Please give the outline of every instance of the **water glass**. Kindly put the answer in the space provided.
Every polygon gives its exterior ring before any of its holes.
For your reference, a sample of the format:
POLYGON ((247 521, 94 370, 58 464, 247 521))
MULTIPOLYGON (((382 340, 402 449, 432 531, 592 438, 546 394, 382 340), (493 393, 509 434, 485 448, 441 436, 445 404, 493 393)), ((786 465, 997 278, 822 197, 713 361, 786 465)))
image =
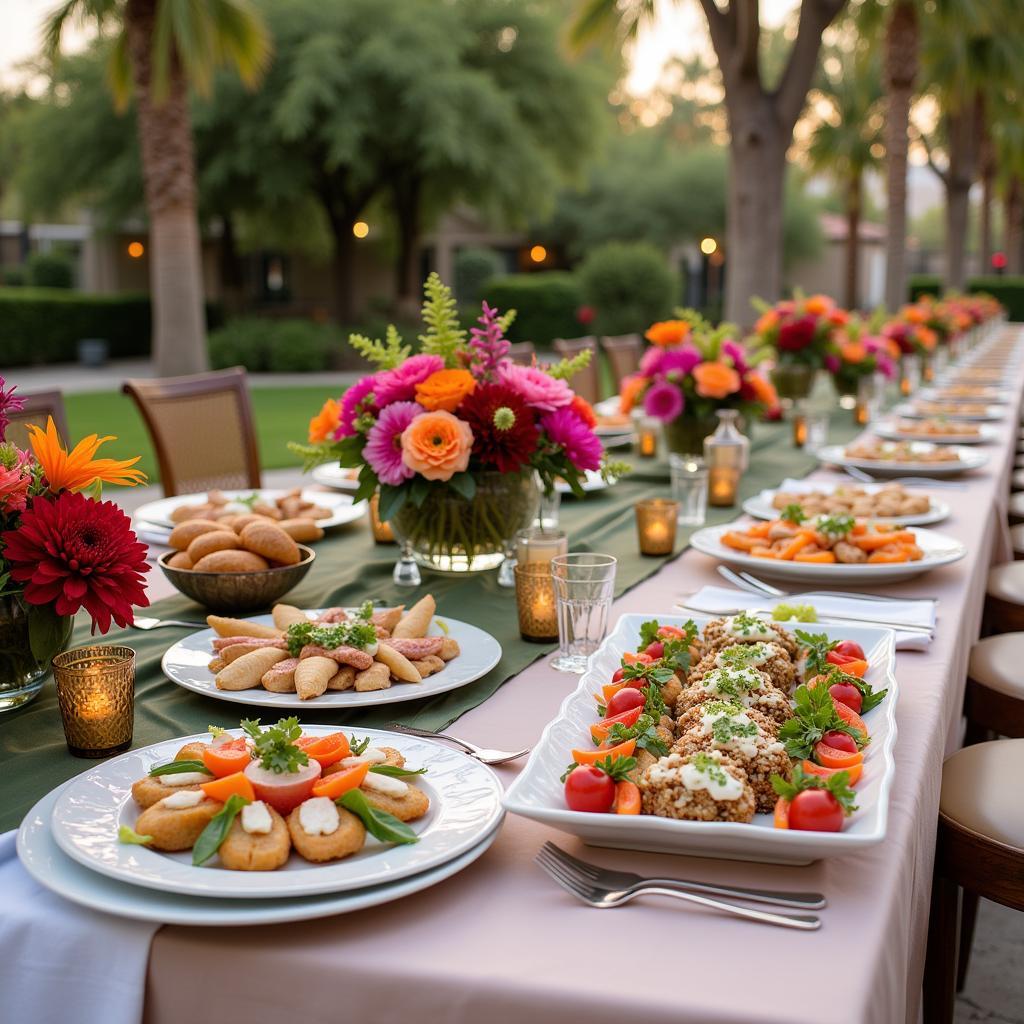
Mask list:
POLYGON ((617 559, 610 555, 583 553, 570 553, 551 559, 551 570, 555 591, 559 641, 559 653, 551 662, 552 667, 560 671, 582 674, 586 669, 589 656, 597 650, 606 633, 613 596, 617 559))
POLYGON ((805 449, 814 455, 826 446, 828 441, 829 419, 828 413, 807 413, 805 418, 806 424, 806 434, 805 449))
POLYGON ((682 455, 673 453, 669 457, 672 499, 679 504, 679 512, 677 521, 680 526, 702 526, 705 522, 707 502, 708 482, 708 473, 706 465, 703 460, 691 455, 682 455))
POLYGON ((539 511, 536 525, 545 530, 557 530, 559 525, 559 517, 561 494, 558 490, 553 490, 551 494, 547 494, 542 489, 540 501, 539 511))

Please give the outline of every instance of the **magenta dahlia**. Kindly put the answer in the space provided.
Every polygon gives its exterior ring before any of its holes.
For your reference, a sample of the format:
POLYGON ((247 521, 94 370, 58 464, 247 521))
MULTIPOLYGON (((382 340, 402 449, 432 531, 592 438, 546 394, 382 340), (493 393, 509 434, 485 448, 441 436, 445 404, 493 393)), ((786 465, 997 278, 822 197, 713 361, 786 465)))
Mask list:
POLYGON ((377 406, 375 392, 378 374, 372 374, 359 380, 347 389, 341 398, 340 423, 334 434, 335 439, 356 435, 355 422, 365 411, 375 412, 377 406))
POLYGON ((79 492, 64 492, 52 500, 38 498, 21 514, 19 526, 0 535, 13 580, 24 585, 25 600, 34 605, 52 605, 59 616, 73 615, 83 607, 92 618, 93 631, 108 632, 112 619, 122 628, 134 622, 133 605, 148 606, 142 575, 150 570, 145 558, 147 547, 138 541, 130 528, 130 520, 114 502, 99 502, 79 492))
POLYGON ((542 415, 540 424, 550 441, 562 448, 571 463, 580 471, 595 470, 600 467, 603 449, 600 440, 572 408, 563 407, 542 415))
POLYGON ((813 343, 817 327, 817 320, 814 316, 805 315, 798 317, 786 319, 779 325, 778 348, 783 351, 800 351, 808 347, 813 343))
POLYGON ((646 414, 663 422, 669 422, 676 419, 683 413, 685 406, 685 398, 681 389, 674 384, 662 381, 654 383, 646 392, 643 400, 644 410, 646 414))
POLYGON ((459 411, 460 417, 470 424, 473 432, 473 454, 486 464, 494 466, 500 472, 515 472, 528 463, 538 441, 539 433, 534 413, 517 393, 505 385, 484 383, 464 399, 459 411))

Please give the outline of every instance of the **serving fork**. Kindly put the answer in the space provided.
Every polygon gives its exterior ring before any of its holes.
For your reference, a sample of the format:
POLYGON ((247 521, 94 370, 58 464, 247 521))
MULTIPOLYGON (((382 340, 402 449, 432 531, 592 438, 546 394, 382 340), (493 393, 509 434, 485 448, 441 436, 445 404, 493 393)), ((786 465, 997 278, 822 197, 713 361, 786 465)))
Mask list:
POLYGON ((965 490, 967 485, 963 483, 926 477, 917 477, 913 476, 890 478, 882 478, 874 476, 856 467, 847 466, 843 468, 847 475, 863 483, 897 483, 907 487, 925 487, 938 489, 965 490))
POLYGON ((744 571, 736 572, 723 565, 718 565, 717 570, 721 576, 740 589, 750 593, 777 598, 829 597, 843 599, 861 600, 882 603, 902 603, 906 601, 926 600, 936 604, 936 598, 919 598, 907 597, 895 598, 859 592, 844 592, 823 590, 792 592, 772 585, 750 573, 744 571))
POLYGON ((134 621, 130 624, 135 628, 145 631, 159 628, 172 627, 177 627, 205 629, 207 624, 203 623, 169 619, 163 620, 151 617, 135 616, 134 621))
POLYGON ((727 895, 750 901, 806 909, 820 909, 826 905, 825 897, 816 893, 787 893, 718 886, 681 880, 658 878, 646 879, 630 873, 608 871, 572 857, 550 842, 545 842, 534 861, 561 887, 587 904, 602 909, 620 906, 642 895, 662 895, 762 923, 807 931, 819 929, 822 923, 817 916, 777 914, 712 898, 704 894, 727 895))
POLYGON ((530 747, 518 752, 513 752, 481 747, 468 741, 446 733, 433 732, 403 725, 396 723, 390 723, 387 728, 398 733, 430 739, 446 740, 455 744, 482 763, 490 765, 500 765, 521 758, 530 752, 530 747))
MULTIPOLYGON (((891 629, 896 632, 931 638, 934 631, 927 627, 902 623, 894 624, 884 620, 822 611, 817 622, 821 624, 832 622, 855 624, 891 629)), ((708 609, 676 602, 675 607, 685 612, 719 616, 730 616, 745 612, 756 615, 772 615, 773 609, 769 608, 722 608, 708 609)))

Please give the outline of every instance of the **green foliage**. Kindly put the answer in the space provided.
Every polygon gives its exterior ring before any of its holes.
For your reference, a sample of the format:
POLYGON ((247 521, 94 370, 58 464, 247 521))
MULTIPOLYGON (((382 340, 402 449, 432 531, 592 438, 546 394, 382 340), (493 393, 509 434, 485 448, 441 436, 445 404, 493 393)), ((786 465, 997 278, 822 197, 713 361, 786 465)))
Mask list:
POLYGON ((237 318, 210 334, 208 344, 211 364, 214 370, 242 364, 251 372, 318 372, 331 368, 342 346, 340 332, 334 327, 297 319, 277 320, 254 318, 237 318))
MULTIPOLYGON (((4 367, 76 361, 77 357, 77 341, 86 338, 104 339, 109 343, 111 358, 128 358, 148 355, 150 346, 150 305, 148 297, 135 295, 93 295, 62 289, 20 288, 0 289, 0 351, 4 367)), ((207 305, 207 323, 216 327, 223 320, 220 306, 207 305)))
POLYGON ((547 369, 548 374, 557 379, 569 380, 577 373, 589 366, 593 354, 592 350, 588 349, 579 352, 571 357, 566 357, 551 365, 547 369))
POLYGON ((645 330, 651 322, 667 317, 671 312, 681 287, 678 274, 670 268, 664 255, 652 245, 642 242, 633 243, 611 242, 592 251, 579 267, 578 274, 583 301, 595 309, 594 330, 599 334, 617 335, 645 330))
POLYGON ((389 324, 386 329, 384 341, 373 339, 359 333, 354 333, 349 336, 349 345, 378 369, 391 369, 397 366, 411 353, 411 347, 403 345, 401 336, 394 324, 389 324))
POLYGON ((421 352, 441 356, 447 368, 456 366, 458 352, 465 342, 466 333, 459 324, 458 306, 452 295, 451 288, 443 283, 436 272, 431 272, 424 285, 425 299, 422 308, 422 318, 427 327, 425 333, 420 335, 421 352))
POLYGON ((74 269, 72 257, 66 252, 57 250, 50 252, 35 252, 30 255, 27 262, 27 283, 33 287, 71 289, 74 284, 74 269))
POLYGON ((489 304, 501 309, 516 308, 518 314, 507 335, 512 342, 532 341, 539 346, 547 345, 556 337, 574 337, 582 333, 577 314, 582 302, 578 280, 575 275, 562 271, 548 271, 492 278, 484 287, 484 297, 489 304))
POLYGON ((504 271, 504 262, 500 255, 492 249, 480 248, 468 248, 459 251, 454 258, 454 291, 460 304, 478 307, 484 296, 483 288, 486 282, 504 271))

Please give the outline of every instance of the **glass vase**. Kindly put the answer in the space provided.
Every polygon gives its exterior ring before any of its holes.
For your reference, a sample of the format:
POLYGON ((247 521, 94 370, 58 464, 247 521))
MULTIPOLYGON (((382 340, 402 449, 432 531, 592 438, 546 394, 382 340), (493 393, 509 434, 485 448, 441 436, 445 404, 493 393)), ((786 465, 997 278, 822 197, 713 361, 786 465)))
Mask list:
POLYGON ((421 566, 440 573, 457 574, 486 571, 500 566, 518 531, 531 525, 538 514, 540 495, 534 474, 485 472, 476 475, 476 494, 469 500, 446 487, 432 487, 419 508, 409 500, 391 517, 390 522, 399 544, 408 544, 414 559, 421 566))
POLYGON ((705 438, 715 431, 718 421, 716 416, 690 416, 684 415, 663 424, 663 432, 666 445, 669 452, 682 455, 702 456, 705 438))
POLYGON ((37 696, 49 671, 51 659, 66 648, 70 639, 73 620, 71 616, 58 616, 50 606, 29 605, 21 592, 0 595, 0 712, 14 709, 28 703, 37 696))
POLYGON ((817 372, 815 367, 801 363, 778 363, 771 371, 771 379, 780 399, 790 402, 806 399, 812 392, 817 372))

